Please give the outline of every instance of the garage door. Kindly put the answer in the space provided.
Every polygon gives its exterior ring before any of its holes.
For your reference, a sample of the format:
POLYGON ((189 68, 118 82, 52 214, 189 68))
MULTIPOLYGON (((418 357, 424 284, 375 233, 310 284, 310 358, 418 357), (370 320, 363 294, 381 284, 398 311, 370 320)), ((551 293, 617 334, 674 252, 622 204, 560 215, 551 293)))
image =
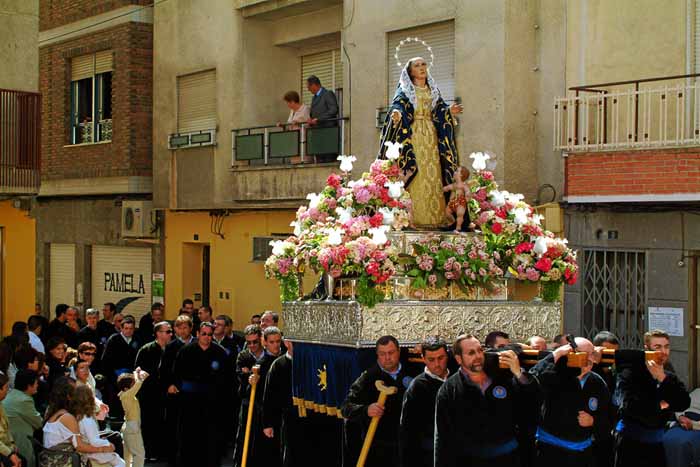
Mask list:
POLYGON ((142 316, 150 311, 151 299, 151 248, 103 246, 92 246, 92 306, 100 308, 105 302, 114 302, 117 306, 117 311, 135 316, 137 320, 142 316))
POLYGON ((52 317, 57 304, 75 305, 75 244, 68 244, 52 243, 50 246, 50 308, 52 317))

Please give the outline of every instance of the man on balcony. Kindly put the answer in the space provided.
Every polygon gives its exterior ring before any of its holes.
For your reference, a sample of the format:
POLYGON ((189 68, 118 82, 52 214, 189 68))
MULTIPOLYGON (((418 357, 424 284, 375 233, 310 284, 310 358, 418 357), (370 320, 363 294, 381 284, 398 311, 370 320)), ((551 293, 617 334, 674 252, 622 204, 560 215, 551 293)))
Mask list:
POLYGON ((338 111, 339 109, 337 99, 334 92, 323 87, 318 77, 314 75, 307 77, 307 90, 314 95, 312 100, 310 113, 311 117, 309 124, 320 127, 330 127, 337 126, 337 122, 323 122, 323 120, 335 119, 338 118, 338 111))

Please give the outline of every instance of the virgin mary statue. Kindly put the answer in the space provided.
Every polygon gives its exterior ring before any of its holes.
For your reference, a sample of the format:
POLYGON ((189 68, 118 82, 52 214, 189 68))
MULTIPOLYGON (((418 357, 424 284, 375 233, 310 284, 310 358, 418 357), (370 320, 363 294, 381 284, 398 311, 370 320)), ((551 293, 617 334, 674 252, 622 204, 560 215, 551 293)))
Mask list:
POLYGON ((459 114, 463 107, 457 103, 449 106, 445 103, 424 59, 419 56, 409 60, 402 70, 396 92, 383 127, 379 158, 384 158, 386 149, 385 142, 403 143, 401 156, 398 161, 406 187, 411 196, 413 205, 412 217, 414 227, 425 230, 445 228, 448 224, 445 214, 445 208, 450 194, 443 192, 443 186, 452 183, 453 175, 459 164, 459 160, 455 142, 453 114, 459 114))

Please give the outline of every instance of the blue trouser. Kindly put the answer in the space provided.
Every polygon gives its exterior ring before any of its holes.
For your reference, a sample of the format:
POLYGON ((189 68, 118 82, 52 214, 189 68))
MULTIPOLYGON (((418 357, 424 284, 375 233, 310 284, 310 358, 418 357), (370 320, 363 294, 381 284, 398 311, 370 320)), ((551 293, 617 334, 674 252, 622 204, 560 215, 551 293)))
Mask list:
POLYGON ((668 467, 700 467, 700 431, 686 430, 679 426, 675 426, 664 434, 663 443, 668 467))

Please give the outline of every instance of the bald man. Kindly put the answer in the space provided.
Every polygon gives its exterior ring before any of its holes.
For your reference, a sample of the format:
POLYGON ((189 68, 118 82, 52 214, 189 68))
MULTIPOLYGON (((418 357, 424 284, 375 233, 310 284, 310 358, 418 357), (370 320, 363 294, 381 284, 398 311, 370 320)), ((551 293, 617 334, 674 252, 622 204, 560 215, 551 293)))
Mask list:
POLYGON ((537 432, 537 465, 546 466, 561 465, 587 467, 593 466, 593 439, 603 435, 610 431, 609 406, 610 396, 607 386, 600 376, 591 371, 596 361, 596 350, 591 342, 584 338, 576 337, 576 351, 588 354, 587 365, 582 368, 568 368, 568 354, 574 351, 570 344, 561 346, 531 369, 530 373, 539 381, 543 399, 542 417, 537 432))

